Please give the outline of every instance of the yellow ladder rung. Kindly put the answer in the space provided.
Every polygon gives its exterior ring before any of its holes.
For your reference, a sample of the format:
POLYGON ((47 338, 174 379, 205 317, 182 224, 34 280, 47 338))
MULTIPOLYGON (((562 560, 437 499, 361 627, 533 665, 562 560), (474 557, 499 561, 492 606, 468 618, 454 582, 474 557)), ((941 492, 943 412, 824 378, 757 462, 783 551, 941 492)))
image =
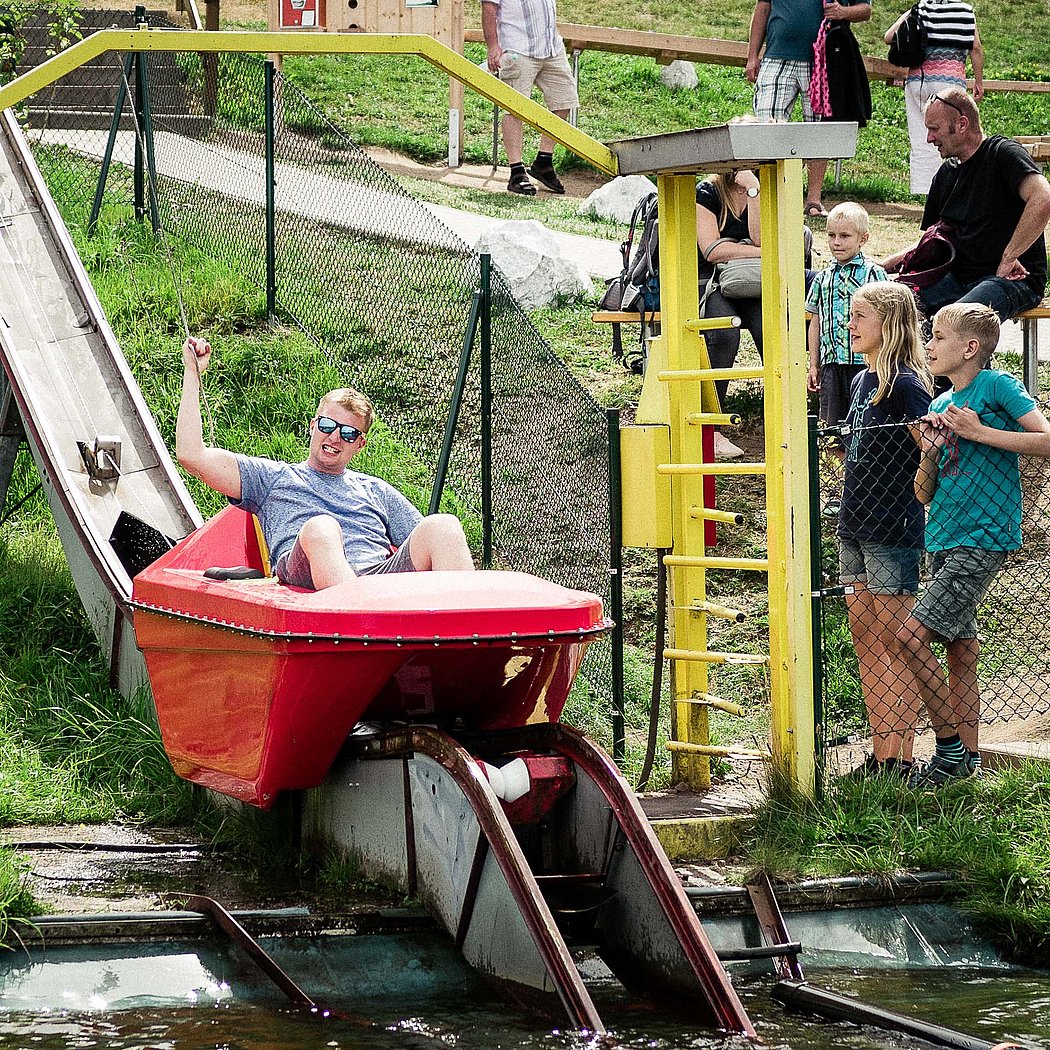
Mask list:
POLYGON ((714 462, 705 462, 701 463, 669 464, 657 464, 657 474, 664 475, 688 476, 693 475, 730 476, 747 475, 766 475, 766 463, 714 462))
POLYGON ((741 526, 745 521, 745 515, 740 512, 730 512, 704 507, 697 505, 691 505, 689 512, 691 518, 708 520, 741 526))
POLYGON ((666 748, 670 751, 744 760, 770 761, 772 756, 769 752, 757 749, 743 749, 713 745, 696 744, 679 741, 667 741, 666 748))
POLYGON ((741 623, 746 619, 746 614, 741 610, 706 601, 695 601, 691 604, 684 606, 675 605, 675 609, 697 612, 702 612, 712 616, 741 623))
POLYGON ((690 370, 665 370, 658 372, 658 379, 662 382, 691 381, 707 381, 726 380, 735 381, 751 379, 765 379, 765 371, 764 367, 742 368, 729 367, 731 368, 714 368, 690 370))
POLYGON ((720 426, 739 426, 743 420, 738 413, 709 413, 701 412, 687 415, 686 423, 691 426, 703 425, 720 426))
POLYGON ((768 559, 754 559, 705 556, 668 555, 663 558, 664 565, 672 567, 723 569, 736 569, 748 571, 768 571, 769 565, 768 559))
POLYGON ((663 659, 682 661, 732 665, 749 665, 753 666, 768 665, 769 657, 752 654, 745 654, 714 651, 691 650, 668 648, 663 651, 663 659))
POLYGON ((727 316, 729 317, 694 319, 685 322, 684 326, 685 330, 693 333, 741 327, 742 323, 741 318, 737 316, 727 316))
POLYGON ((676 699, 677 703, 691 704, 710 707, 737 716, 744 716, 744 710, 740 705, 711 694, 699 693, 695 697, 676 699))

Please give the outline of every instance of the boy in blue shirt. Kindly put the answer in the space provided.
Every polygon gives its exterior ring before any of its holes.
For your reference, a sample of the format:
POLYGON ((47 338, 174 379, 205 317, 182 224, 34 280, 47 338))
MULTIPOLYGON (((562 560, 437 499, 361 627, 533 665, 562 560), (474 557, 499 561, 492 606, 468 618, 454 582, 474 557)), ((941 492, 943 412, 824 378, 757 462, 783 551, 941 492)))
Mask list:
POLYGON ((972 775, 979 766, 978 739, 980 700, 977 671, 979 645, 975 613, 979 603, 1012 550, 1020 549, 1022 506, 1018 455, 1050 457, 1050 425, 1022 384, 1013 376, 985 367, 999 340, 999 319, 989 307, 975 303, 958 303, 942 308, 933 319, 933 336, 927 347, 932 374, 948 378, 952 388, 935 399, 919 426, 921 457, 915 483, 916 497, 929 508, 925 545, 931 556, 931 579, 896 637, 914 673, 938 740, 931 762, 916 764, 908 781, 912 787, 932 787, 972 775), (945 643, 947 654, 947 679, 930 645, 935 638, 945 643))
MULTIPOLYGON (((807 385, 811 393, 819 392, 819 419, 823 427, 835 429, 845 421, 850 409, 852 384, 855 377, 867 367, 863 356, 852 351, 848 326, 853 295, 865 283, 888 280, 886 272, 878 263, 867 260, 862 250, 869 237, 869 216, 862 206, 853 202, 843 202, 832 209, 827 218, 827 239, 834 262, 815 274, 807 294, 806 311, 813 315, 808 328, 809 366, 807 385)), ((841 498, 832 494, 823 512, 830 517, 837 516, 841 498)), ((830 448, 840 461, 845 457, 841 441, 834 438, 830 448)))

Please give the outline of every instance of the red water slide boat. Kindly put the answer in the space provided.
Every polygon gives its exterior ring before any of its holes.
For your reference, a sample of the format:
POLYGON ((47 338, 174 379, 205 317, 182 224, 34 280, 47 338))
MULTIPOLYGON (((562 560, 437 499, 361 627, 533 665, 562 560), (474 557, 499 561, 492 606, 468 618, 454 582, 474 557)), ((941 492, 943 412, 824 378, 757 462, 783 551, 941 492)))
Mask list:
POLYGON ((266 809, 281 790, 310 788, 321 783, 351 730, 360 720, 393 719, 487 731, 558 719, 588 643, 609 627, 598 597, 517 572, 425 573, 367 577, 316 593, 285 586, 272 579, 216 580, 203 575, 208 568, 240 565, 264 568, 252 517, 231 506, 203 525, 135 577, 133 599, 136 636, 147 663, 165 747, 176 771, 189 780, 266 809))

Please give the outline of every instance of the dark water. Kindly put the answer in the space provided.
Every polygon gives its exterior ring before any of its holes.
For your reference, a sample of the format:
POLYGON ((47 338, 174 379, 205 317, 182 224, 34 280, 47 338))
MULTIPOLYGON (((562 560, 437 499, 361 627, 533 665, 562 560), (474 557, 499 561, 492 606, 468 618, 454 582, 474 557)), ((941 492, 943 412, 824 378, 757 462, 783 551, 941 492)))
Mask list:
MULTIPOLYGON (((177 945, 62 949, 32 959, 13 953, 0 961, 0 1046, 38 1050, 98 1047, 126 1050, 311 1050, 421 1048, 475 1050, 582 1050, 598 1044, 585 1035, 557 1030, 512 1011, 455 957, 445 938, 342 938, 339 949, 304 940, 281 957, 297 981, 342 1016, 323 1016, 284 1006, 271 987, 224 946, 177 945)), ((807 970, 810 982, 873 1004, 962 1031, 990 1042, 1011 1039, 1035 1050, 1050 1050, 1050 972, 953 965, 927 968, 807 970)), ((774 977, 753 975, 734 979, 746 1008, 770 1050, 883 1050, 926 1045, 908 1037, 793 1015, 770 999, 774 977)), ((749 1044, 720 1037, 659 1007, 627 1001, 617 983, 607 978, 590 986, 615 1046, 643 1050, 734 1050, 749 1044)))

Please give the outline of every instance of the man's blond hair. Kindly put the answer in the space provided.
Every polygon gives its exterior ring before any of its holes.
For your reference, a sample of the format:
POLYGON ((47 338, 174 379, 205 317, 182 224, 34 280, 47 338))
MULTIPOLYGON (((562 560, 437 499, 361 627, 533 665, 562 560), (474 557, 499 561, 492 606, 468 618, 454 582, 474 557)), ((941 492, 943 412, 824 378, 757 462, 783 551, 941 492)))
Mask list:
POLYGON ((318 405, 318 414, 325 404, 337 405, 356 415, 365 422, 365 433, 371 426, 375 417, 375 409, 368 397, 354 388, 339 388, 328 392, 323 396, 318 405))
POLYGON ((967 340, 973 339, 978 342, 978 357, 982 365, 989 360, 997 347, 1000 336, 1000 322, 996 313, 984 304, 968 302, 951 304, 940 309, 934 317, 934 327, 942 326, 950 329, 967 340))
POLYGON ((827 222, 829 223, 834 219, 839 219, 845 222, 859 234, 869 234, 869 216, 865 208, 856 202, 846 201, 838 204, 828 213, 827 222))

